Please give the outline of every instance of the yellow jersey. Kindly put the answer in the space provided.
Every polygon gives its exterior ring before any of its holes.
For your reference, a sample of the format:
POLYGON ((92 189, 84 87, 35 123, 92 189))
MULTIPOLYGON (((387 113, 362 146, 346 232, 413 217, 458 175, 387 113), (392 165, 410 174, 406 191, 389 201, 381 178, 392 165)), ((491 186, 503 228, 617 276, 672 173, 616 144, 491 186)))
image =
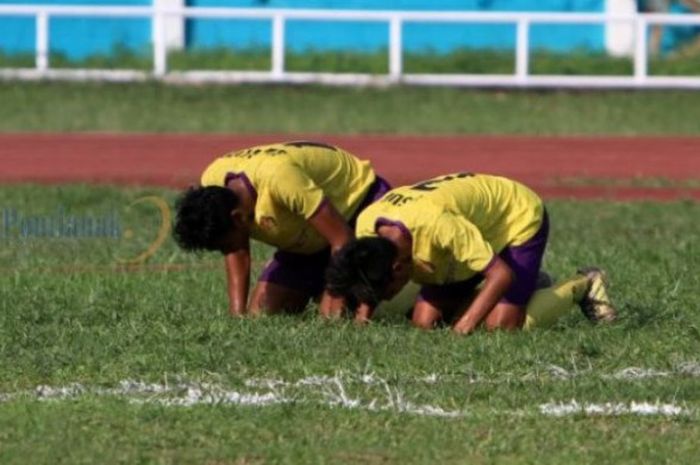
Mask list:
POLYGON ((308 222, 325 201, 329 201, 346 220, 351 218, 364 198, 375 178, 375 174, 368 161, 363 161, 338 147, 312 142, 290 142, 254 147, 229 153, 215 160, 206 168, 201 177, 201 186, 225 186, 232 177, 242 177, 255 199, 254 223, 251 233, 252 238, 290 252, 310 254, 321 250, 329 244, 308 222))
POLYGON ((440 177, 411 186, 404 186, 392 190, 362 212, 358 218, 356 232, 358 237, 376 236, 378 228, 383 224, 395 224, 412 238, 412 279, 419 284, 443 284, 465 280, 484 270, 498 253, 506 247, 520 245, 535 235, 540 227, 543 219, 544 207, 540 198, 526 186, 506 178, 480 174, 458 173, 440 177))

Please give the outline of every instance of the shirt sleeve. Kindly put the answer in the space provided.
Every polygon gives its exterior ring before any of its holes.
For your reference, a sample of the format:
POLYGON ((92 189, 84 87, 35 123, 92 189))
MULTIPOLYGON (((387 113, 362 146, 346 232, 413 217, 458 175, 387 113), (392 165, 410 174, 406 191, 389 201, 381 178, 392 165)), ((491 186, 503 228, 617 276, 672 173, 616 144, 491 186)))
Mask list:
POLYGON ((210 166, 202 173, 200 181, 200 185, 205 187, 209 186, 213 186, 220 185, 221 181, 217 183, 215 171, 212 166, 210 166))
POLYGON ((376 237, 377 235, 375 229, 375 215, 371 214, 371 209, 367 208, 358 215, 355 228, 355 233, 357 238, 368 237, 376 237))
POLYGON ((270 190, 276 201, 285 206, 292 212, 306 219, 311 218, 318 210, 324 202, 325 197, 323 191, 316 185, 314 181, 310 178, 295 165, 288 164, 277 167, 275 175, 275 181, 271 183, 270 190))
POLYGON ((449 267, 455 269, 456 274, 461 276, 472 275, 484 271, 495 257, 492 247, 483 237, 481 233, 474 224, 463 218, 451 213, 443 213, 438 217, 433 229, 432 240, 433 246, 442 251, 441 255, 448 258, 450 262, 449 267))
POLYGON ((219 158, 212 162, 203 172, 200 179, 200 185, 205 187, 214 186, 225 187, 225 176, 227 171, 227 165, 223 159, 219 158))

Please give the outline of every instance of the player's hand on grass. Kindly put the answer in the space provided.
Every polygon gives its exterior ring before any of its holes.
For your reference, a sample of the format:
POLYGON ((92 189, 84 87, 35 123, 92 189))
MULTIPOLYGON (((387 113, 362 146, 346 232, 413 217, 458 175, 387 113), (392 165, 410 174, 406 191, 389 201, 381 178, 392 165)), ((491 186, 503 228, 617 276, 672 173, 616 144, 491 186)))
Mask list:
POLYGON ((345 303, 343 298, 334 296, 327 291, 324 291, 320 301, 319 307, 319 311, 322 317, 329 319, 337 319, 341 317, 345 303))
POLYGON ((237 318, 241 318, 246 316, 246 312, 237 308, 229 307, 229 315, 232 317, 237 318))
POLYGON ((469 321, 463 319, 458 321, 453 328, 453 331, 458 334, 465 335, 471 334, 476 328, 472 325, 471 325, 469 321))
POLYGON ((369 305, 365 303, 361 303, 356 310, 354 319, 355 323, 364 325, 370 323, 371 319, 374 309, 369 305))

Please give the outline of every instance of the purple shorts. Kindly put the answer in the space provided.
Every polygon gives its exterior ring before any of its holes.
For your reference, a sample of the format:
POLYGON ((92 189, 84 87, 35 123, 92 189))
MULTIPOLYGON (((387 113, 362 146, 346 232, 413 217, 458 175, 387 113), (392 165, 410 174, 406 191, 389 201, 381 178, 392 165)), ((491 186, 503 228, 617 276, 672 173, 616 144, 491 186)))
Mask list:
MULTIPOLYGON (((259 281, 272 283, 306 293, 311 297, 321 294, 325 286, 324 275, 330 259, 330 247, 312 254, 305 254, 295 253, 277 250, 260 275, 259 281)), ((364 199, 348 222, 349 226, 354 230, 357 218, 362 210, 382 197, 391 187, 387 181, 377 176, 367 193, 364 199)))
MULTIPOLYGON (((513 272, 515 279, 511 286, 500 301, 519 306, 525 306, 537 288, 538 277, 549 234, 549 222, 547 213, 545 210, 541 226, 534 236, 521 245, 507 247, 499 253, 499 257, 509 265, 513 272)), ((442 302, 463 299, 471 295, 484 278, 483 274, 478 274, 468 280, 442 285, 426 285, 421 288, 418 299, 433 302, 442 302)))

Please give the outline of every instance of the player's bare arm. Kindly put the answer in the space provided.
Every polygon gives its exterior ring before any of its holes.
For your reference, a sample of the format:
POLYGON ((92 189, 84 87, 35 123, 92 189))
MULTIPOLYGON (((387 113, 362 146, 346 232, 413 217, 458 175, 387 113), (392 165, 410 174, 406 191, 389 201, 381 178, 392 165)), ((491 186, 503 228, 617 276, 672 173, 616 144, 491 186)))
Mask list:
POLYGON ((454 324, 454 331, 460 334, 468 334, 474 331, 493 309, 509 288, 513 281, 513 274, 511 269, 503 260, 496 256, 493 262, 484 272, 484 286, 462 317, 454 324))
POLYGON ((356 308, 354 321, 359 324, 365 324, 369 323, 371 319, 374 312, 374 307, 369 305, 370 304, 362 303, 356 308))
POLYGON ((248 247, 224 254, 227 277, 227 286, 229 301, 229 313, 233 316, 242 316, 247 313, 248 292, 250 281, 250 270, 251 266, 250 251, 248 247))
POLYGON ((248 214, 238 209, 231 213, 235 230, 228 234, 221 247, 221 251, 224 256, 227 280, 227 292, 229 299, 229 313, 233 316, 241 316, 248 313, 248 293, 250 281, 251 266, 250 243, 246 218, 248 214))
MULTIPOLYGON (((353 238, 353 232, 344 219, 331 203, 326 201, 321 206, 315 214, 308 220, 312 227, 318 231, 328 242, 331 248, 331 254, 335 253, 353 238)), ((337 297, 332 296, 325 290, 321 298, 319 311, 323 317, 337 317, 341 314, 344 303, 342 299, 337 297)))
POLYGON ((221 248, 224 255, 227 275, 227 291, 229 299, 229 313, 233 316, 240 316, 247 313, 248 299, 248 292, 250 281, 251 266, 250 249, 250 230, 255 204, 254 200, 242 179, 237 178, 228 182, 226 187, 235 193, 239 200, 238 206, 230 212, 231 219, 233 227, 231 232, 227 235, 221 248))
POLYGON ((354 233, 345 220, 330 202, 326 201, 321 205, 316 213, 308 220, 310 225, 315 229, 327 240, 330 245, 332 253, 336 252, 346 244, 354 237, 354 233))

